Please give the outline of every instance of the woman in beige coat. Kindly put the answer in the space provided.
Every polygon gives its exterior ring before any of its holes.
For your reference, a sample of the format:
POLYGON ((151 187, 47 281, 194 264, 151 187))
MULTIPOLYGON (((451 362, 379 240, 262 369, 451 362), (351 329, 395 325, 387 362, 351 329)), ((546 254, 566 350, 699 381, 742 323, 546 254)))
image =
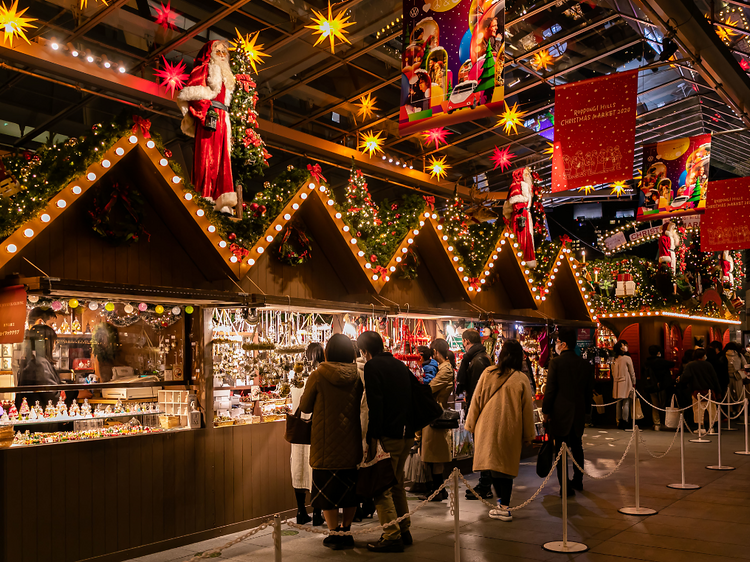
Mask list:
POLYGON ((612 365, 613 399, 619 400, 616 405, 616 419, 619 429, 625 429, 629 427, 628 422, 630 418, 631 400, 631 394, 635 386, 636 380, 634 368, 631 358, 627 355, 628 349, 628 342, 624 340, 619 340, 615 345, 613 349, 615 357, 615 361, 612 365))
MULTIPOLYGON (((422 430, 421 457, 427 468, 426 472, 432 478, 428 483, 428 493, 420 498, 425 499, 441 486, 445 479, 444 472, 444 463, 452 462, 452 455, 449 438, 450 434, 450 429, 434 429, 428 425, 422 430)), ((434 358, 438 364, 438 372, 429 384, 434 398, 444 409, 448 407, 448 400, 454 387, 454 367, 448 359, 449 351, 449 345, 445 339, 435 339, 430 346, 434 358)), ((445 489, 432 500, 438 502, 448 498, 448 494, 445 489)))
POLYGON ((482 373, 473 396, 465 428, 473 433, 475 445, 473 471, 491 471, 493 485, 498 497, 498 508, 490 511, 490 517, 504 521, 512 521, 512 515, 508 508, 512 494, 513 480, 518 474, 523 443, 532 441, 535 436, 533 398, 528 377, 522 372, 523 352, 521 344, 516 340, 508 340, 503 344, 497 367, 490 367, 482 373))

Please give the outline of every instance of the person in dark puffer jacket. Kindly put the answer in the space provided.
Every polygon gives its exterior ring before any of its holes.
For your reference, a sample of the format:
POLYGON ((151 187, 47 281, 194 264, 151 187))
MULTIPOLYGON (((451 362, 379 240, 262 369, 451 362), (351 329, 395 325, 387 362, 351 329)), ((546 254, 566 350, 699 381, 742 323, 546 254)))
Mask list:
MULTIPOLYGON (((351 340, 342 334, 336 334, 330 338, 325 350, 325 361, 309 377, 300 404, 301 412, 312 413, 310 464, 313 469, 312 486, 312 507, 322 509, 329 531, 349 531, 358 505, 358 499, 356 494, 357 468, 363 457, 360 415, 360 405, 363 393, 363 385, 357 370, 354 347, 351 340), (343 521, 338 525, 338 509, 343 507, 343 521)), ((353 537, 332 535, 323 540, 324 545, 335 550, 354 547, 353 537)))

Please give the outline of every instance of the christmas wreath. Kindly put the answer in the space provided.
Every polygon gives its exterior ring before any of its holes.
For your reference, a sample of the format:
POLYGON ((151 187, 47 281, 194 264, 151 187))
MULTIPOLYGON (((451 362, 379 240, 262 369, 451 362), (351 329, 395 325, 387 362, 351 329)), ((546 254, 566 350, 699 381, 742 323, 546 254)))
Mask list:
POLYGON ((138 190, 124 184, 114 182, 108 186, 100 188, 93 201, 92 208, 89 213, 92 219, 92 228, 98 234, 116 245, 138 241, 141 235, 145 234, 150 237, 143 225, 144 214, 143 209, 144 202, 138 190))
POLYGON ((312 256, 312 246, 309 238, 301 228, 293 224, 287 226, 276 248, 276 257, 281 263, 292 266, 300 265, 308 261, 312 256))

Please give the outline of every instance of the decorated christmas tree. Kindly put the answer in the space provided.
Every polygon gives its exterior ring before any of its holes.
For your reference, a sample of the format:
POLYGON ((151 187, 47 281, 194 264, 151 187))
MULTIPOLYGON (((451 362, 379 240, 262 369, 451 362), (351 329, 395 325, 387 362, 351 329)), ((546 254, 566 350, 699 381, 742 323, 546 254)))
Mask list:
POLYGON ((256 104, 258 99, 256 83, 251 76, 251 72, 256 71, 255 63, 259 60, 257 50, 254 50, 254 45, 240 37, 237 42, 233 42, 234 47, 231 64, 232 71, 237 80, 230 107, 231 131, 233 140, 231 157, 233 177, 236 185, 242 186, 246 201, 252 199, 252 194, 262 189, 259 183, 257 189, 252 188, 252 178, 262 174, 267 167, 270 156, 266 149, 265 144, 256 130, 258 126, 256 104))

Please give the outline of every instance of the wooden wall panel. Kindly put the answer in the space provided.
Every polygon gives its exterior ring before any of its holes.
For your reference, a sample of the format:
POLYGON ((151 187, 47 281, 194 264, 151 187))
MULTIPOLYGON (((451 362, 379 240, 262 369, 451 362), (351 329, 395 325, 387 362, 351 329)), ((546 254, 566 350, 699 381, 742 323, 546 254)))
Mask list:
POLYGON ((151 552, 199 540, 189 535, 197 533, 221 534, 220 526, 237 524, 295 508, 289 461, 290 447, 283 439, 284 425, 280 423, 256 425, 13 449, 0 451, 0 476, 3 484, 0 551, 0 562, 76 562, 82 560, 126 560, 146 554, 149 544, 151 552), (166 545, 156 546, 159 541, 167 541, 166 545))

